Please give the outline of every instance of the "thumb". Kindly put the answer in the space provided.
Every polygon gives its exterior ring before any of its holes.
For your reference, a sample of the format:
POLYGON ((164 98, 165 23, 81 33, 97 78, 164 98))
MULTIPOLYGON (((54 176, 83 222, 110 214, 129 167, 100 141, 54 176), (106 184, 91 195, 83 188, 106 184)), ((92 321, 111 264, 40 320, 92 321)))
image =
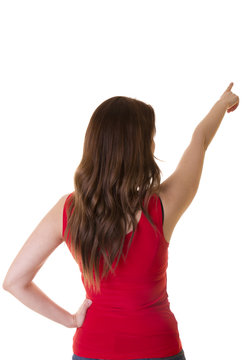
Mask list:
POLYGON ((92 302, 92 300, 88 299, 86 299, 86 303, 87 307, 91 306, 92 302))
POLYGON ((232 88, 234 83, 232 81, 227 88, 226 91, 231 91, 232 88))

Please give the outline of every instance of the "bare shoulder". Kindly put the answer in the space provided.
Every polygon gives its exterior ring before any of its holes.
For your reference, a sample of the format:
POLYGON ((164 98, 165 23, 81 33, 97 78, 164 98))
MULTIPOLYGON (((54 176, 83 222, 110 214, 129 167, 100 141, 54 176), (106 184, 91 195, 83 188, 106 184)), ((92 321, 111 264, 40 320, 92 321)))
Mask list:
POLYGON ((60 200, 63 204, 64 205, 67 198, 71 193, 66 193, 68 194, 63 195, 60 200))
POLYGON ((69 192, 68 194, 62 195, 58 203, 58 211, 61 213, 62 210, 62 213, 64 208, 65 202, 67 198, 70 194, 69 192))

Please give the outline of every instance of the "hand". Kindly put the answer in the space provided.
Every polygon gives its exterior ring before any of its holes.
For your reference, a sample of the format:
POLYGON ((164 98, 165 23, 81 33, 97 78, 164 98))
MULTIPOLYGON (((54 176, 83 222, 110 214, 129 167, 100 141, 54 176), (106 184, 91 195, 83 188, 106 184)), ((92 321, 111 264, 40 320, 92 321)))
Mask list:
POLYGON ((233 111, 238 107, 239 103, 239 97, 231 92, 232 87, 234 83, 232 82, 231 82, 224 93, 223 94, 220 98, 220 100, 224 102, 226 106, 227 112, 229 112, 233 111))
POLYGON ((86 315, 87 309, 92 305, 87 303, 89 302, 87 301, 91 301, 92 304, 92 302, 91 300, 86 298, 83 303, 79 308, 77 312, 76 313, 72 315, 73 319, 73 326, 71 327, 81 327, 84 321, 86 315))

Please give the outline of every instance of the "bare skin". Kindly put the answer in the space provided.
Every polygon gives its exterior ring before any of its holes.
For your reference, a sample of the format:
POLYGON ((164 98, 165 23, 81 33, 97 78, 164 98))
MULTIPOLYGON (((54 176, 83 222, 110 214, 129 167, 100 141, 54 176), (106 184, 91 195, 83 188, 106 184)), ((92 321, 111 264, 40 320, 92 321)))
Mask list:
POLYGON ((198 189, 203 167, 204 159, 206 151, 216 132, 226 112, 232 112, 239 106, 239 97, 230 91, 234 83, 230 83, 228 87, 203 120, 198 124, 193 133, 190 143, 186 149, 176 169, 161 185, 160 195, 164 210, 164 219, 163 230, 166 241, 170 242, 173 231, 179 219, 191 203, 198 189))
MULTIPOLYGON (((2 286, 26 306, 44 316, 67 327, 81 327, 88 307, 86 299, 75 314, 71 314, 67 311, 55 303, 34 284, 33 279, 46 260, 57 247, 63 243, 62 229, 63 209, 66 198, 70 194, 64 194, 44 217, 37 226, 26 241, 13 261, 6 275, 2 286)), ((163 230, 165 239, 169 242, 173 231, 178 221, 193 199, 197 191, 202 171, 205 153, 221 122, 226 112, 234 111, 239 106, 239 97, 230 91, 234 83, 231 83, 221 97, 212 108, 205 118, 198 124, 192 136, 190 144, 186 149, 176 169, 161 185, 160 196, 164 210, 164 221, 163 230)), ((141 214, 141 210, 137 215, 137 221, 139 221, 141 214)), ((152 152, 156 148, 153 140, 152 145, 152 152)))

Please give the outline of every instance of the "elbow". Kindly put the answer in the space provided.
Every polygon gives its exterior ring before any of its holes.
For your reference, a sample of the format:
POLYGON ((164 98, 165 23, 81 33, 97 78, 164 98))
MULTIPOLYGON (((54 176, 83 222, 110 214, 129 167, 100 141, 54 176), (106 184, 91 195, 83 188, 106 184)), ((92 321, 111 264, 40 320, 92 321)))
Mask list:
POLYGON ((2 284, 2 288, 5 290, 10 292, 10 290, 13 286, 13 281, 10 283, 11 282, 5 279, 3 283, 2 284))
POLYGON ((2 284, 2 288, 7 291, 8 291, 9 287, 9 285, 4 281, 2 284))
POLYGON ((9 290, 11 284, 10 283, 10 279, 8 275, 9 274, 7 274, 4 279, 3 284, 2 282, 2 287, 3 289, 8 291, 8 288, 9 290))
POLYGON ((24 288, 28 287, 31 283, 32 282, 24 282, 26 283, 21 282, 21 284, 18 280, 14 281, 12 279, 10 283, 10 281, 4 280, 4 282, 2 284, 2 288, 7 291, 11 293, 12 293, 17 289, 24 288))

